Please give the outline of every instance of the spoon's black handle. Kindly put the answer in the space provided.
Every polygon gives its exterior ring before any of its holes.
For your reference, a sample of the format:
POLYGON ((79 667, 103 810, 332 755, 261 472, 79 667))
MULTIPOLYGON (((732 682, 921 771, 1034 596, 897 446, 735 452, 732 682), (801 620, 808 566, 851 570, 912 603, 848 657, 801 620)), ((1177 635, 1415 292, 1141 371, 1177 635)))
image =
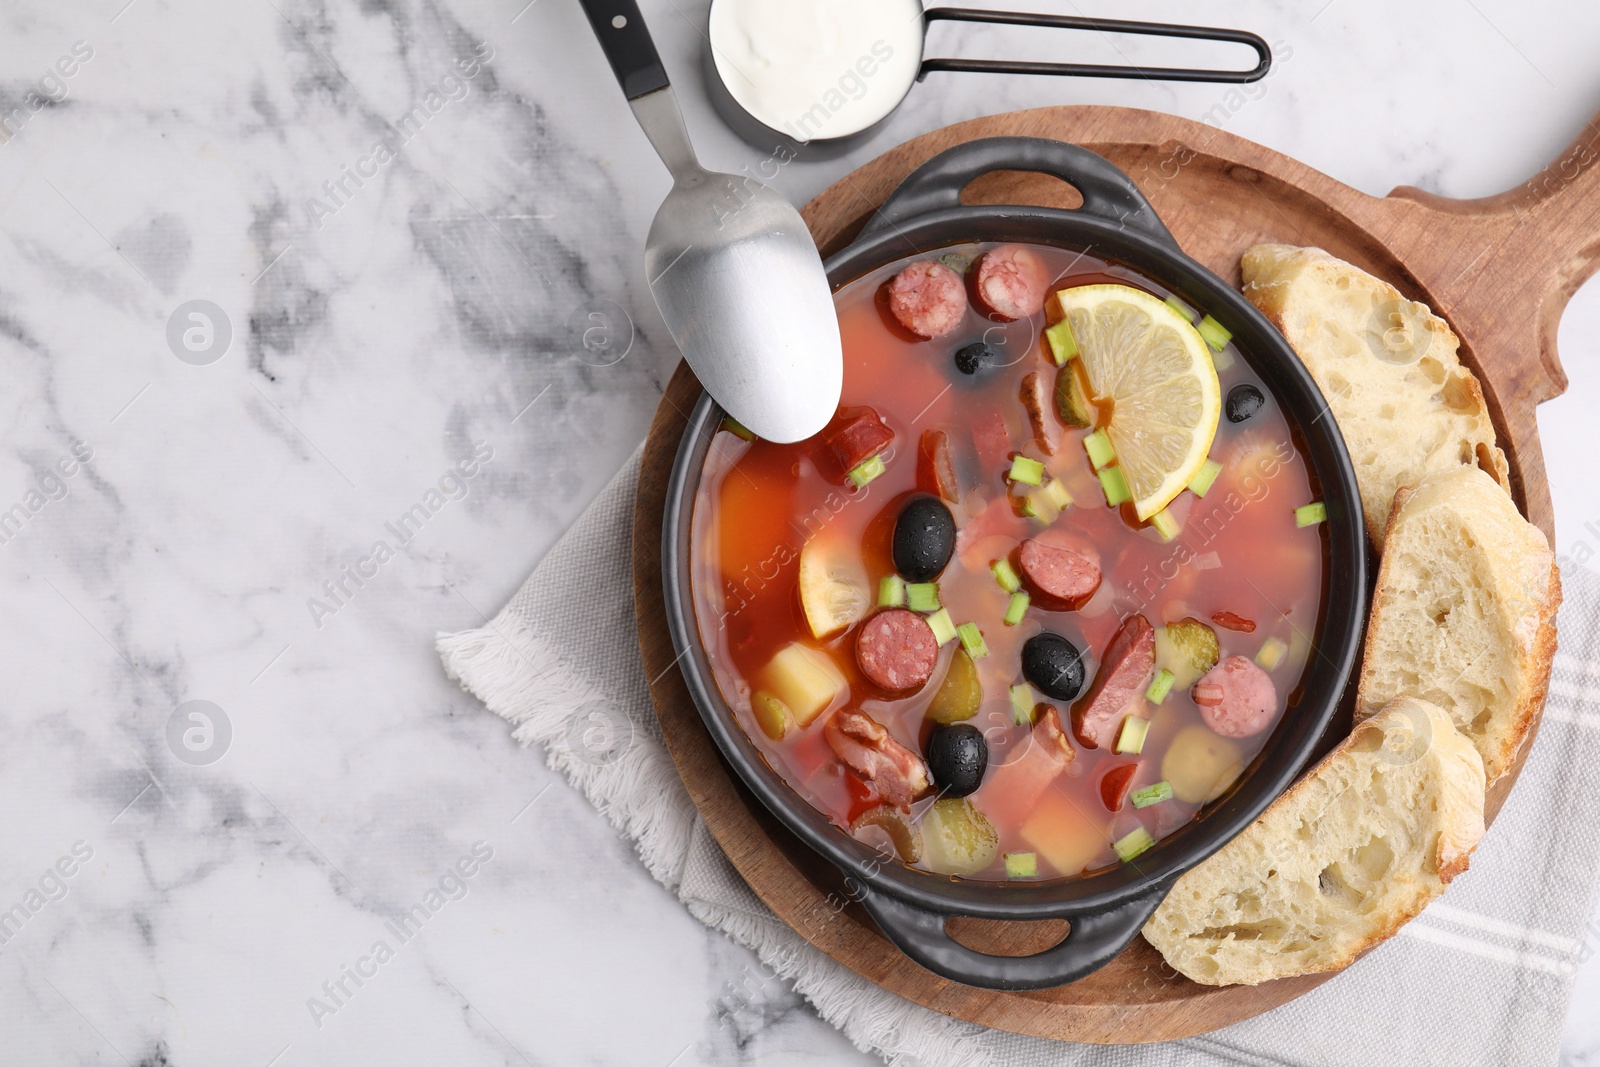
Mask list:
POLYGON ((635 0, 580 0, 598 40, 628 100, 632 100, 668 86, 669 82, 652 39, 635 0))

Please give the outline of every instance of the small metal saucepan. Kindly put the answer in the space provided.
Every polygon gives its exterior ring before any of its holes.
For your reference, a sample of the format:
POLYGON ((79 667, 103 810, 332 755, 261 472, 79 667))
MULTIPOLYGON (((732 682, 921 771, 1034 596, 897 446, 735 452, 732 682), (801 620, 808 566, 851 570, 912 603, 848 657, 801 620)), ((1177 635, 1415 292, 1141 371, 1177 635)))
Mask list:
POLYGON ((919 964, 947 978, 975 986, 1006 989, 1040 989, 1074 981, 1110 961, 1135 936, 1178 877, 1219 849, 1258 817, 1304 769, 1336 711, 1356 663, 1368 599, 1365 528, 1351 460, 1318 388, 1279 332, 1231 285, 1184 254, 1130 178, 1100 156, 1060 141, 995 137, 959 145, 927 162, 899 185, 852 244, 825 262, 834 289, 900 259, 953 245, 982 241, 1021 241, 1093 253, 1151 278, 1191 306, 1206 308, 1237 340, 1239 353, 1271 390, 1288 419, 1328 512, 1322 600, 1314 637, 1316 651, 1299 683, 1299 698, 1242 776, 1194 820, 1162 839, 1136 862, 1093 876, 1022 885, 946 878, 894 862, 847 834, 787 785, 745 733, 721 694, 696 620, 690 541, 697 487, 722 411, 704 395, 690 416, 667 488, 662 547, 666 616, 684 679, 713 740, 736 775, 793 834, 839 869, 851 894, 863 904, 887 938, 919 964), (1030 957, 987 955, 952 940, 944 926, 955 915, 1007 920, 1068 919, 1071 931, 1061 943, 1030 957), (959 199, 964 186, 996 170, 1038 172, 1062 179, 1082 193, 1083 205, 1073 210, 1020 206, 965 206, 959 199))
POLYGON ((841 0, 711 0, 703 53, 706 88, 720 115, 739 136, 756 147, 822 159, 848 151, 874 135, 917 82, 933 71, 945 71, 1247 83, 1263 78, 1271 67, 1271 50, 1260 36, 1241 30, 1122 20, 942 7, 922 8, 919 0, 878 0, 850 6, 848 16, 829 20, 823 14, 841 0), (1244 44, 1255 51, 1258 61, 1252 69, 1233 70, 925 57, 924 44, 930 23, 939 20, 1080 30, 1244 44))

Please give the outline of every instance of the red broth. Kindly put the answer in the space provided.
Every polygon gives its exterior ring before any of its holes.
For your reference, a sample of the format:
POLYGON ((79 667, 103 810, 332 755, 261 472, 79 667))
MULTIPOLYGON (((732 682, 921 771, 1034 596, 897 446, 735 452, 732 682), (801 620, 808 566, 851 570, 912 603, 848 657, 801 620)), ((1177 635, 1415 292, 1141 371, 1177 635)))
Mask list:
MULTIPOLYGON (((860 815, 881 802, 875 790, 846 768, 824 739, 824 723, 842 709, 861 709, 919 756, 933 727, 924 716, 960 642, 944 644, 931 680, 914 693, 893 696, 874 686, 857 666, 854 641, 866 618, 821 641, 811 636, 798 594, 798 557, 808 541, 824 539, 866 576, 868 601, 875 606, 880 578, 894 573, 890 544, 898 510, 917 494, 917 442, 926 429, 944 430, 955 448, 962 498, 950 506, 958 530, 957 551, 939 578, 939 598, 956 622, 976 622, 990 653, 975 661, 984 699, 972 723, 988 746, 988 769, 970 800, 999 834, 993 862, 968 877, 1006 881, 1005 854, 1034 854, 1038 879, 1075 876, 1118 864, 1113 844, 1142 826, 1156 840, 1194 819, 1207 797, 1109 809, 1101 787, 1109 773, 1135 791, 1168 779, 1197 744, 1235 770, 1216 773, 1215 797, 1258 752, 1272 729, 1239 739, 1220 739, 1206 727, 1190 689, 1175 688, 1157 705, 1137 695, 1127 711, 1149 719, 1147 738, 1137 756, 1072 742, 1075 758, 1057 773, 1042 764, 1034 730, 1014 722, 1009 688, 1023 680, 1019 655, 1026 639, 1048 628, 1082 650, 1086 688, 1122 619, 1139 612, 1155 627, 1193 617, 1214 629, 1222 656, 1254 657, 1271 641, 1283 654, 1271 672, 1280 716, 1294 713, 1320 606, 1324 549, 1320 526, 1297 526, 1294 508, 1316 499, 1303 458, 1271 392, 1229 344, 1216 358, 1223 395, 1241 383, 1254 384, 1267 399, 1261 410, 1241 424, 1222 416, 1210 455, 1223 469, 1202 499, 1186 489, 1169 508, 1182 530, 1171 543, 1106 502, 1077 431, 1048 416, 1062 443, 1051 457, 1035 443, 1018 391, 1024 373, 1056 374, 1040 338, 1044 317, 997 324, 970 308, 960 329, 935 341, 916 340, 888 316, 883 288, 908 259, 845 285, 836 295, 845 358, 842 406, 869 406, 894 431, 882 474, 859 490, 850 484, 819 437, 788 446, 717 432, 696 494, 691 548, 696 616, 720 691, 768 762, 798 794, 847 832, 860 815), (1065 544, 1098 558, 1104 575, 1098 591, 1079 611, 1049 611, 1032 604, 1017 626, 1003 623, 1009 601, 989 567, 1029 536, 1065 544), (830 658, 848 684, 815 720, 775 741, 762 731, 751 706, 769 660, 794 641, 830 658), (1075 501, 1047 527, 1013 508, 1004 476, 1013 453, 1041 459, 1075 501), (982 338, 1010 364, 973 378, 957 371, 952 354, 982 338), (1255 623, 1248 634, 1213 621, 1217 612, 1255 623)), ((1113 281, 1167 297, 1169 292, 1127 269, 1056 248, 1028 246, 1047 261, 1058 288, 1113 281)), ((869 826, 857 836, 887 850, 887 835, 869 826)), ((974 259, 987 244, 934 251, 974 259)), ((911 820, 924 818, 933 796, 912 803, 911 820)), ((1067 724, 1071 701, 1049 701, 1067 724)))

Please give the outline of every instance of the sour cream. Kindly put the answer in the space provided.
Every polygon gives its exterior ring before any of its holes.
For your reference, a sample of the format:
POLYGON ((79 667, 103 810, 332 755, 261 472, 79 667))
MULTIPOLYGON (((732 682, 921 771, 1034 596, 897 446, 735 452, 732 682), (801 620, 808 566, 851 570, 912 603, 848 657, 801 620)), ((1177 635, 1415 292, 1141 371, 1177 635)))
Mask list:
POLYGON ((923 30, 920 0, 714 0, 710 12, 709 35, 716 71, 736 102, 758 120, 800 142, 848 135, 864 130, 888 115, 912 87, 920 64, 923 30))

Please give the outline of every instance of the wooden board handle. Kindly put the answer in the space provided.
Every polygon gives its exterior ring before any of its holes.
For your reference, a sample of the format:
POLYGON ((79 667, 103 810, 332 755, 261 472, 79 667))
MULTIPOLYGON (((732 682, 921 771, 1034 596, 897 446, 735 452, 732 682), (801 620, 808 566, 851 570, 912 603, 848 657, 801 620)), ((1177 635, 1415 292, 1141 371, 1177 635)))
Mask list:
POLYGON ((1555 160, 1521 185, 1494 196, 1473 200, 1453 200, 1408 186, 1392 191, 1390 202, 1409 202, 1437 217, 1428 224, 1407 227, 1406 239, 1397 241, 1407 260, 1432 266, 1432 277, 1418 277, 1444 306, 1460 309, 1463 304, 1493 304, 1496 292, 1535 312, 1529 324, 1532 362, 1529 401, 1534 404, 1563 392, 1567 383, 1555 342, 1561 314, 1572 294, 1600 269, 1600 117, 1597 113, 1555 160))
MULTIPOLYGON (((1448 199, 1413 187, 1399 187, 1387 197, 1353 205, 1352 214, 1404 262, 1432 307, 1444 309, 1464 342, 1464 356, 1483 381, 1507 451, 1521 458, 1515 468, 1543 471, 1535 411, 1538 404, 1563 392, 1568 382, 1558 354, 1557 337, 1561 316, 1572 294, 1600 268, 1600 115, 1594 116, 1554 161, 1520 186, 1494 196, 1473 200, 1448 199)), ((1513 484, 1530 518, 1551 534, 1553 525, 1549 490, 1543 479, 1524 479, 1514 473, 1513 484)))

